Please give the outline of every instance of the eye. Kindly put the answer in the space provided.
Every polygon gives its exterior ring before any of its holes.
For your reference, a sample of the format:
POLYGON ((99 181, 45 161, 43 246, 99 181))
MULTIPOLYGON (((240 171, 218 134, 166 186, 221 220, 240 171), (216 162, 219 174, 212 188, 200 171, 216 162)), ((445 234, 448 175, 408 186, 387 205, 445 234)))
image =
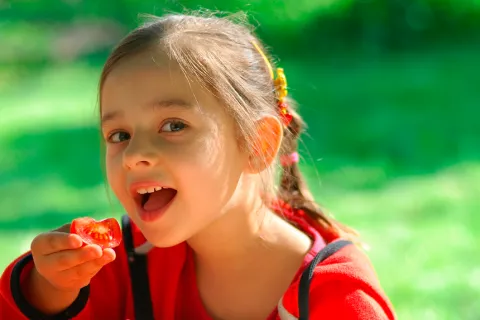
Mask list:
POLYGON ((122 131, 117 131, 119 132, 115 132, 109 135, 107 140, 111 143, 119 143, 130 139, 130 134, 126 132, 122 131))
POLYGON ((178 120, 174 120, 174 121, 165 122, 161 129, 162 132, 177 132, 182 130, 186 128, 188 126, 183 122, 178 120))

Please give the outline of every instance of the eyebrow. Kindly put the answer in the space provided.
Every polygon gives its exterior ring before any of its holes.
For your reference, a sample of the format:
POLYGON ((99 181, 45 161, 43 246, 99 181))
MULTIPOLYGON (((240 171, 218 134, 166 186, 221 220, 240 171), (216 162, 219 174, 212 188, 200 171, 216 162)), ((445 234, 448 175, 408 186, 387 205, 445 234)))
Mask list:
MULTIPOLYGON (((193 107, 193 105, 192 104, 181 99, 169 99, 167 100, 161 100, 157 101, 152 104, 147 105, 147 107, 153 107, 155 110, 160 109, 175 107, 181 107, 179 108, 189 109, 193 107)), ((101 123, 104 123, 112 120, 117 117, 122 116, 123 112, 124 111, 111 111, 113 112, 108 112, 102 115, 101 119, 101 123)))

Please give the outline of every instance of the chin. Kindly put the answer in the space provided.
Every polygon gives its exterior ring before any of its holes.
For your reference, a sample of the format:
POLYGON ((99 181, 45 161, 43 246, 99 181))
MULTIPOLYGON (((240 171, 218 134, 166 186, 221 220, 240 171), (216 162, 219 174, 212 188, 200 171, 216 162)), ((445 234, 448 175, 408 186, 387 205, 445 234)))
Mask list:
POLYGON ((150 243, 156 247, 162 248, 166 248, 175 246, 186 241, 186 237, 183 236, 177 232, 172 232, 173 227, 166 230, 164 229, 166 228, 141 225, 138 226, 149 243, 150 243))

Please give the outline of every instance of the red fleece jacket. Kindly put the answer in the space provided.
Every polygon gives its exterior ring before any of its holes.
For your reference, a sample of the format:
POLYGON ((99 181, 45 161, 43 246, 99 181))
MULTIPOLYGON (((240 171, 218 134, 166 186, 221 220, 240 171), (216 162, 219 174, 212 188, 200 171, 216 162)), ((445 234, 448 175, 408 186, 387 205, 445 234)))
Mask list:
MULTIPOLYGON (((392 320, 396 319, 392 306, 381 288, 373 268, 365 254, 355 246, 350 244, 335 252, 316 266, 310 284, 309 299, 310 319, 335 320, 349 319, 370 320, 392 320)), ((35 319, 118 320, 135 320, 133 300, 127 256, 124 246, 116 248, 117 259, 103 268, 81 292, 76 301, 61 314, 51 317, 42 315, 28 304, 21 294, 20 285, 33 266, 30 253, 26 253, 9 265, 0 279, 0 319, 11 320, 35 319)), ((147 270, 154 316, 155 319, 186 319, 211 320, 201 301, 196 284, 193 253, 185 242, 170 248, 154 248, 147 254, 148 264, 147 270)), ((330 249, 337 239, 330 239, 306 217, 290 216, 290 220, 312 238, 313 246, 290 286, 268 318, 270 320, 279 319, 284 320, 298 319, 299 315, 298 299, 300 280, 303 271, 319 252, 330 249)), ((132 225, 134 245, 138 246, 146 240, 136 227, 132 225)))

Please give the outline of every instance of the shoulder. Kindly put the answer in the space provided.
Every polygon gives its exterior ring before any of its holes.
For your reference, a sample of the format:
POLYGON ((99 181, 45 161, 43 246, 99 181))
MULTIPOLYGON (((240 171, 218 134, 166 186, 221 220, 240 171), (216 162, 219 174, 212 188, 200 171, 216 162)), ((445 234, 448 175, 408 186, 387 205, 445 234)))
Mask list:
POLYGON ((299 317, 299 294, 307 297, 309 306, 309 314, 312 319, 344 319, 385 320, 396 319, 391 304, 382 289, 375 272, 367 256, 358 248, 354 245, 338 246, 338 240, 331 243, 321 251, 330 250, 335 246, 340 247, 311 270, 310 286, 305 293, 301 292, 304 288, 300 278, 293 282, 291 287, 287 291, 279 305, 279 316, 282 312, 288 316, 279 319, 294 319, 299 317))

